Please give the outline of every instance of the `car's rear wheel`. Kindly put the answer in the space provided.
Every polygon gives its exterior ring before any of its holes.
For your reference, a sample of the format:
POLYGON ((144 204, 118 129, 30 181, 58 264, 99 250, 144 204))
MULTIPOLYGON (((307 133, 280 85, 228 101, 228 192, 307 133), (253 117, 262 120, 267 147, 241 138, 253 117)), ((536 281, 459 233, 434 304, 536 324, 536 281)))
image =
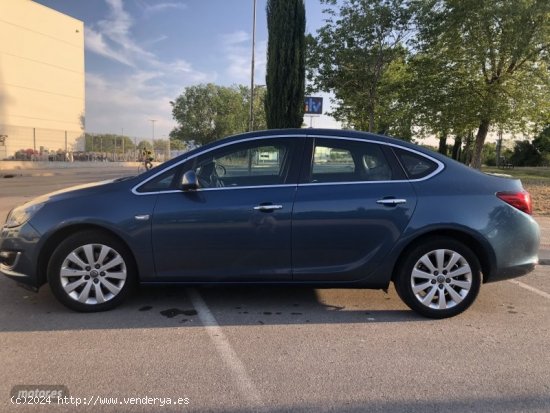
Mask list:
POLYGON ((450 238, 434 238, 417 245, 407 252, 398 267, 396 279, 394 281, 397 292, 402 299, 410 308, 427 317, 434 318, 445 318, 454 316, 466 310, 474 301, 478 294, 481 283, 481 273, 479 261, 473 252, 462 243, 450 238))
POLYGON ((55 250, 49 262, 47 272, 49 285, 56 298, 66 306, 76 311, 87 312, 104 311, 115 307, 127 296, 135 280, 135 272, 132 258, 126 246, 117 239, 105 233, 98 231, 85 231, 68 236, 55 250))

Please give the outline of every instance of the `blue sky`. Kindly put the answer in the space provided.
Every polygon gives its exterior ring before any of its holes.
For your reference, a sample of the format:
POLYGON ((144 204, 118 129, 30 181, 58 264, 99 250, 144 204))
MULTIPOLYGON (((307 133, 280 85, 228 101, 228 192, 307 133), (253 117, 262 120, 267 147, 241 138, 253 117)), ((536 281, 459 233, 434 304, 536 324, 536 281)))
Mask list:
MULTIPOLYGON (((175 124, 171 116, 170 100, 174 100, 189 85, 211 82, 222 85, 243 84, 250 85, 250 70, 253 0, 87 0, 34 0, 39 3, 83 21, 85 26, 86 96, 86 129, 90 132, 122 133, 126 135, 151 138, 152 132, 151 119, 155 119, 155 138, 166 137, 175 124)), ((267 32, 265 8, 266 0, 257 0, 256 63, 256 84, 265 84, 265 71, 267 32)), ((322 6, 318 0, 306 0, 307 32, 314 33, 323 23, 322 6)), ((325 116, 314 119, 314 126, 336 127, 331 118, 325 116)))

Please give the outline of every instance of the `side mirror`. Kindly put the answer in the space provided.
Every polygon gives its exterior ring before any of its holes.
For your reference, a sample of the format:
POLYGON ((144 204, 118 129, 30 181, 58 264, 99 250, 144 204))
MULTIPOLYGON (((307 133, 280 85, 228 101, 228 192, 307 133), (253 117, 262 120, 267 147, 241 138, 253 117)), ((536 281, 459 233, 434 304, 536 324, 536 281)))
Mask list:
POLYGON ((198 180, 195 171, 191 170, 190 170, 186 172, 185 172, 182 178, 180 189, 184 191, 191 191, 195 190, 199 188, 198 180))

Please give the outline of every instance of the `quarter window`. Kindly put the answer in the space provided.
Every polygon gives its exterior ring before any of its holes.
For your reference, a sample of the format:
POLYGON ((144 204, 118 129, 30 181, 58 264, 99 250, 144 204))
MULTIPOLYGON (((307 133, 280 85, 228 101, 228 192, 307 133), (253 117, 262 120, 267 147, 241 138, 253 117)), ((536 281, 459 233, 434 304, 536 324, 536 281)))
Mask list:
POLYGON ((407 176, 411 179, 419 179, 427 176, 434 172, 438 168, 438 164, 425 157, 421 155, 408 151, 400 149, 395 149, 395 152, 398 158, 406 172, 407 176))

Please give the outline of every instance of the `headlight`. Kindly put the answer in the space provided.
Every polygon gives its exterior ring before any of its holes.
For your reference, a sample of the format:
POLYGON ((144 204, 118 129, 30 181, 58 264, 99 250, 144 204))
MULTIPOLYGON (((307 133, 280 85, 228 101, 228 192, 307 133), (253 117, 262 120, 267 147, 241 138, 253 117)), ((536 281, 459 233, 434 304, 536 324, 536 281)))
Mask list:
POLYGON ((25 204, 19 207, 14 208, 9 214, 6 221, 5 226, 7 228, 11 228, 19 226, 30 220, 35 213, 44 206, 45 202, 36 203, 32 203, 25 204))

